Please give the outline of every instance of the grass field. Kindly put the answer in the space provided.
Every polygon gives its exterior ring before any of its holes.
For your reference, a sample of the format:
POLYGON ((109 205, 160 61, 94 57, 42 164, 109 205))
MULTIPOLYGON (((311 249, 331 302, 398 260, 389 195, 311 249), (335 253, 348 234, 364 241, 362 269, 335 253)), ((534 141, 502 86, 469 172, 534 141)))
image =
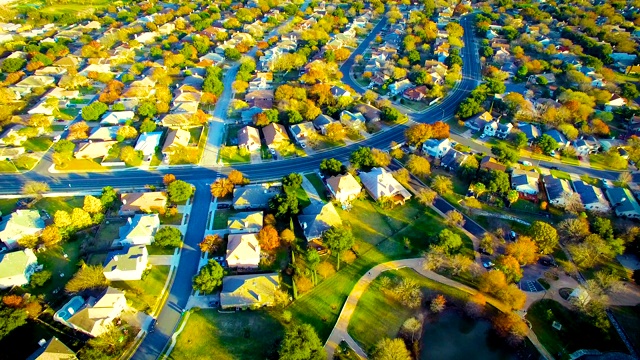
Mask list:
POLYGON ((42 137, 38 137, 29 139, 23 144, 23 147, 27 150, 31 150, 35 152, 48 150, 49 148, 53 143, 53 142, 49 137, 43 136, 42 137))
POLYGON ((619 170, 623 170, 627 169, 627 166, 626 161, 624 166, 618 167, 613 167, 608 163, 604 154, 593 154, 589 155, 589 160, 591 167, 596 168, 606 169, 619 170))
POLYGON ((251 156, 250 154, 242 155, 240 153, 237 146, 227 146, 226 149, 231 149, 226 151, 221 149, 220 154, 220 158, 225 164, 242 163, 249 162, 251 156))
POLYGON ((623 328, 628 337, 636 351, 640 351, 640 305, 636 305, 635 307, 629 307, 615 306, 611 308, 614 314, 617 321, 623 328))
POLYGON ((64 291, 64 286, 71 278, 75 273, 78 268, 78 262, 80 259, 80 250, 81 240, 70 242, 66 242, 61 245, 37 254, 38 263, 44 265, 44 270, 52 271, 52 277, 44 286, 32 289, 30 292, 35 295, 44 294, 46 300, 50 300, 60 296, 53 293, 56 289, 60 292, 64 291), (67 257, 64 256, 66 253, 67 257))
POLYGON ((404 279, 410 279, 414 281, 421 287, 424 299, 430 299, 439 294, 444 295, 449 302, 453 299, 466 301, 468 297, 467 293, 431 280, 424 277, 410 269, 403 269, 396 271, 389 271, 376 278, 362 296, 349 324, 348 330, 350 335, 363 346, 365 350, 370 350, 383 337, 396 338, 404 321, 410 317, 415 316, 419 313, 421 309, 411 309, 403 305, 394 298, 385 294, 380 284, 382 277, 386 276, 395 280, 404 279))
POLYGON ((179 213, 176 213, 176 214, 172 216, 162 215, 159 216, 161 225, 180 225, 182 224, 183 214, 179 213))
POLYGON ((84 201, 84 197, 80 196, 74 197, 51 197, 43 198, 36 203, 35 207, 39 209, 47 212, 53 217, 56 211, 61 210, 70 211, 74 208, 78 207, 82 208, 84 201))
POLYGON ((284 330, 281 324, 268 313, 263 311, 247 311, 232 313, 219 313, 215 310, 200 310, 192 313, 183 331, 179 336, 175 347, 169 358, 174 360, 211 359, 222 360, 241 359, 267 359, 277 357, 277 343, 283 336, 284 330))
POLYGON ((322 180, 316 173, 309 173, 304 175, 311 183, 314 187, 320 196, 322 200, 326 201, 328 200, 326 196, 326 189, 322 180))
POLYGON ((231 210, 216 210, 214 217, 214 229, 217 230, 226 229, 227 227, 227 222, 229 217, 235 213, 231 210))
POLYGON ((301 187, 297 189, 296 194, 297 195, 299 208, 302 209, 307 206, 311 203, 308 195, 304 188, 301 187))
POLYGON ((557 170, 550 170, 551 175, 559 179, 571 180, 570 174, 563 171, 557 170))
POLYGON ((15 166, 11 161, 3 160, 4 161, 0 161, 0 173, 10 173, 17 172, 17 168, 15 166))
POLYGON ((17 199, 0 199, 0 214, 1 212, 4 216, 5 215, 9 214, 15 210, 16 206, 17 199))
POLYGON ((69 171, 77 171, 81 172, 86 171, 109 171, 109 169, 102 166, 98 163, 92 160, 88 159, 71 159, 65 163, 63 167, 59 166, 56 166, 56 169, 60 170, 69 171))
POLYGON ((138 310, 148 312, 153 309, 154 306, 158 300, 169 273, 170 266, 153 266, 146 275, 143 275, 143 279, 135 281, 118 281, 112 282, 112 286, 125 290, 126 299, 131 302, 132 306, 138 310))
POLYGON ((533 304, 528 310, 526 317, 531 323, 539 340, 551 354, 569 354, 580 349, 597 349, 604 352, 611 351, 619 351, 626 352, 626 348, 612 327, 606 333, 594 326, 590 320, 580 313, 569 310, 554 300, 542 300, 533 304), (563 326, 559 332, 552 327, 553 320, 558 322, 563 326), (549 309, 552 315, 549 317, 549 309))
POLYGON ((173 255, 175 251, 175 248, 169 247, 163 247, 153 244, 148 246, 147 247, 147 248, 149 255, 173 255))

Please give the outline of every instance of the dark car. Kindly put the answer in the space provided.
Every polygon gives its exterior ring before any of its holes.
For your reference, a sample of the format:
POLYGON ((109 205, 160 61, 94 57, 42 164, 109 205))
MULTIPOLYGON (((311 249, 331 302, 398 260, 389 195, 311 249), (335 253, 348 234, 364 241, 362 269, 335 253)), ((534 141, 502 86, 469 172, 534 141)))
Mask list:
POLYGON ((151 333, 155 331, 155 326, 157 321, 156 319, 152 319, 152 320, 148 328, 148 333, 151 333))
POLYGON ((217 209, 226 209, 230 208, 230 204, 224 203, 219 203, 221 204, 217 204, 217 209))
POLYGON ((558 170, 558 167, 556 166, 552 166, 548 168, 551 170, 558 170))

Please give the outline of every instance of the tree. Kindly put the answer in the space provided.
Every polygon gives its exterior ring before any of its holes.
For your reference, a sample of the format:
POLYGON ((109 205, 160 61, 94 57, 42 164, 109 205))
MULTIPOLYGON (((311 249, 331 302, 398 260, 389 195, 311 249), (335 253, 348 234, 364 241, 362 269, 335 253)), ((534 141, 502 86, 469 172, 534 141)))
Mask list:
POLYGON ((337 268, 339 271, 340 265, 340 253, 352 247, 354 243, 354 238, 351 230, 342 226, 332 227, 323 234, 323 243, 327 245, 331 251, 336 253, 337 261, 337 268))
POLYGON ((381 117, 380 115, 381 120, 388 122, 396 122, 401 120, 405 118, 405 117, 406 116, 401 113, 394 107, 383 107, 382 110, 381 117))
POLYGON ((492 154, 495 155, 500 162, 507 164, 515 163, 521 157, 516 151, 509 149, 505 144, 499 144, 501 145, 492 146, 491 149, 492 154))
POLYGON ((417 124, 408 128, 405 132, 405 136, 408 144, 413 145, 418 145, 433 137, 433 129, 431 125, 427 124, 417 124))
POLYGON ((507 199, 510 205, 511 205, 518 201, 519 197, 519 193, 515 190, 509 190, 507 194, 507 199))
POLYGON ((37 197, 41 197, 42 194, 48 192, 50 189, 47 183, 43 182, 31 181, 26 181, 22 188, 22 194, 27 195, 34 195, 37 197))
POLYGON ((45 283, 49 281, 52 276, 52 275, 51 271, 43 270, 45 271, 40 271, 35 273, 31 275, 30 280, 30 285, 33 287, 39 287, 44 285, 45 283))
POLYGON ((209 235, 205 236, 202 242, 200 242, 199 247, 201 251, 201 252, 206 253, 204 252, 212 253, 216 252, 221 247, 223 243, 223 239, 217 234, 212 234, 214 235, 209 235))
POLYGON ((26 324, 28 315, 24 309, 14 309, 4 306, 0 306, 0 339, 3 338, 15 329, 25 324, 26 324))
POLYGON ((307 267, 311 270, 312 274, 313 284, 317 286, 317 269, 321 259, 319 254, 316 250, 312 248, 308 248, 306 254, 305 259, 307 267))
POLYGON ((214 260, 209 260, 208 264, 204 266, 200 269, 198 273, 193 279, 193 288, 205 294, 211 293, 222 284, 222 279, 224 275, 224 271, 220 264, 214 260))
POLYGON ((411 360, 411 355, 405 344, 403 340, 398 338, 394 339, 384 338, 376 344, 372 355, 372 359, 377 360, 411 360))
POLYGON ((430 308, 431 312, 435 313, 439 313, 443 311, 445 307, 446 301, 446 300, 443 295, 439 294, 432 300, 430 304, 430 308))
POLYGON ((375 166, 375 163, 371 149, 367 147, 361 147, 356 150, 352 152, 349 159, 352 166, 358 169, 369 169, 375 166))
POLYGON ((141 123, 140 128, 140 132, 143 133, 153 132, 156 128, 156 124, 154 121, 147 119, 146 119, 141 123))
POLYGON ((112 187, 109 186, 105 187, 104 186, 100 199, 105 209, 106 209, 110 208, 118 197, 117 193, 116 192, 112 187))
POLYGON ((326 135, 328 139, 334 142, 338 142, 343 140, 346 136, 346 132, 343 125, 341 123, 337 122, 333 122, 326 126, 326 135))
POLYGON ((462 239, 459 235, 448 229, 444 229, 437 235, 438 244, 444 248, 449 254, 459 249, 463 244, 462 239))
POLYGON ((276 249, 280 246, 280 239, 277 231, 273 226, 267 225, 260 230, 257 236, 260 246, 261 250, 268 252, 270 252, 276 249))
POLYGON ((480 242, 479 247, 485 252, 491 256, 494 252, 494 242, 495 244, 494 237, 488 232, 484 234, 484 235, 480 242))
POLYGON ((188 200, 192 196, 193 192, 193 187, 188 183, 181 180, 177 180, 170 183, 167 187, 167 192, 171 201, 175 203, 182 202, 188 200))
POLYGON ((100 199, 90 195, 86 195, 84 199, 83 210, 90 214, 94 214, 101 213, 103 210, 103 205, 100 199))
POLYGON ((418 192, 416 196, 418 200, 421 204, 425 206, 429 206, 432 205, 435 200, 437 196, 437 192, 427 189, 429 188, 423 188, 418 191, 418 192))
POLYGON ((55 226, 61 229, 64 228, 68 227, 72 225, 72 222, 71 217, 69 213, 63 210, 57 210, 54 214, 54 222, 55 226))
POLYGON ((182 234, 178 228, 172 227, 163 227, 157 231, 154 238, 155 242, 158 246, 165 247, 179 247, 182 240, 182 234))
POLYGON ((586 219, 578 217, 579 218, 572 218, 561 221, 558 225, 557 228, 561 237, 564 239, 575 242, 583 239, 590 234, 589 223, 586 219))
POLYGON ((520 343, 527 335, 529 331, 528 327, 524 321, 515 313, 501 313, 493 319, 493 326, 497 333, 504 338, 508 338, 510 343, 515 344, 520 343))
POLYGON ((232 192, 234 188, 234 184, 228 179, 224 178, 218 178, 211 186, 211 192, 212 196, 219 198, 225 197, 232 192))
POLYGON ((45 227, 40 235, 40 239, 46 247, 50 247, 54 246, 59 243, 62 239, 61 233, 57 227, 53 225, 49 225, 45 227))
POLYGON ((295 191, 301 187, 303 180, 302 176, 300 174, 296 173, 291 173, 283 177, 282 181, 283 187, 284 187, 286 192, 292 191, 296 192, 295 191))
POLYGON ((234 169, 229 173, 228 177, 229 181, 235 185, 240 185, 245 183, 245 179, 243 174, 239 171, 234 169))
POLYGON ((13 294, 9 294, 11 295, 6 295, 2 297, 2 300, 3 304, 9 307, 14 308, 19 308, 23 306, 24 304, 24 300, 22 296, 13 294))
POLYGON ((322 175, 327 176, 335 176, 346 173, 346 169, 340 161, 333 158, 328 159, 323 159, 320 165, 319 169, 322 175))
POLYGON ((109 281, 104 277, 102 266, 91 266, 85 264, 74 274, 73 278, 69 280, 65 286, 65 290, 69 293, 77 293, 89 289, 93 289, 104 288, 109 285, 109 281))
POLYGON ((372 149, 372 155, 374 160, 375 166, 380 167, 384 167, 388 166, 391 162, 391 157, 388 153, 378 149, 373 148, 375 149, 372 149))
POLYGON ((485 293, 493 293, 498 290, 507 287, 508 285, 505 274, 503 272, 496 270, 492 270, 482 274, 479 279, 478 289, 485 293))
POLYGON ((284 194, 279 194, 272 198, 269 202, 269 206, 272 210, 276 210, 276 216, 282 218, 289 216, 295 215, 299 212, 297 195, 294 193, 287 192, 284 194))
POLYGON ((101 115, 105 113, 108 109, 107 105, 99 101, 95 101, 82 109, 81 114, 83 120, 88 121, 95 121, 99 119, 101 115))
POLYGON ((602 260, 609 259, 613 257, 611 250, 606 241, 600 236, 596 234, 591 234, 586 237, 583 242, 576 244, 569 244, 566 249, 571 253, 572 257, 576 264, 584 268, 591 268, 602 260))
POLYGON ((505 249, 506 254, 514 257, 520 265, 525 266, 523 265, 533 264, 538 261, 538 256, 537 252, 538 248, 536 244, 530 237, 524 236, 520 236, 517 241, 508 244, 505 249))
POLYGON ((26 65, 27 61, 21 58, 6 58, 2 63, 2 71, 6 74, 12 73, 16 72, 20 70, 26 65))
POLYGON ((463 214, 456 210, 449 210, 445 215, 445 221, 449 227, 463 227, 465 223, 465 220, 463 214))
POLYGON ((409 155, 406 165, 409 171, 415 175, 419 177, 427 177, 430 173, 430 164, 428 160, 424 157, 411 154, 413 155, 409 155))
POLYGON ((558 234, 555 228, 551 225, 547 223, 540 221, 535 221, 529 228, 528 232, 538 246, 540 253, 544 254, 548 254, 552 252, 558 244, 559 238, 558 234))
POLYGON ((442 175, 436 175, 431 182, 431 188, 439 194, 444 195, 451 193, 453 190, 453 184, 450 178, 442 175))
POLYGON ((240 59, 242 55, 236 48, 231 48, 231 47, 224 50, 224 55, 226 59, 232 61, 236 61, 240 59))
POLYGON ((171 174, 167 174, 163 176, 163 184, 166 186, 170 185, 172 182, 176 181, 176 179, 175 175, 171 174))
POLYGON ((548 155, 553 151, 557 149, 559 145, 558 145, 557 141, 547 134, 543 134, 543 135, 536 139, 536 143, 540 148, 543 152, 543 153, 548 155))
POLYGON ((496 268, 504 273, 508 281, 514 282, 518 282, 522 277, 522 271, 519 262, 513 256, 509 255, 501 255, 496 260, 496 268))
POLYGON ((280 346, 279 352, 279 360, 324 360, 327 358, 323 345, 312 326, 308 324, 299 324, 301 325, 296 325, 287 330, 280 346))
POLYGON ((280 233, 280 240, 286 244, 287 245, 292 245, 295 241, 296 239, 295 234, 291 229, 287 228, 280 233))

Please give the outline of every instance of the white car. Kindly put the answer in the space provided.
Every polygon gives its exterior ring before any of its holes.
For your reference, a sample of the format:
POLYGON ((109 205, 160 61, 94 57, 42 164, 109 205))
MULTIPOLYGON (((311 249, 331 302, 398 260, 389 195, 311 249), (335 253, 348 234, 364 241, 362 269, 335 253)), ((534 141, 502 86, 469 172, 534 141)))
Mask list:
POLYGON ((276 153, 275 149, 269 149, 270 153, 273 155, 277 154, 276 153))
POLYGON ((306 143, 300 143, 301 148, 305 149, 306 147, 306 143))
POLYGON ((483 265, 484 268, 489 269, 493 267, 494 265, 495 264, 491 261, 486 261, 488 262, 484 262, 483 265))

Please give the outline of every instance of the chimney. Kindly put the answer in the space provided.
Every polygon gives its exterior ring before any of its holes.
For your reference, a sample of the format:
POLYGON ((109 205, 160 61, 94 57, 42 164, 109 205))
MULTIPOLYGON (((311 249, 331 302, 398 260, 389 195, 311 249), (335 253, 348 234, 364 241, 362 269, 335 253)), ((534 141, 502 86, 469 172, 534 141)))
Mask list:
POLYGON ((41 347, 45 345, 47 341, 44 339, 42 339, 38 341, 39 346, 41 346, 41 347))
POLYGON ((116 255, 115 257, 114 255, 114 261, 116 261, 116 263, 119 259, 120 258, 116 255))
POLYGON ((127 203, 127 200, 126 199, 122 199, 123 206, 124 205, 128 204, 127 203))

